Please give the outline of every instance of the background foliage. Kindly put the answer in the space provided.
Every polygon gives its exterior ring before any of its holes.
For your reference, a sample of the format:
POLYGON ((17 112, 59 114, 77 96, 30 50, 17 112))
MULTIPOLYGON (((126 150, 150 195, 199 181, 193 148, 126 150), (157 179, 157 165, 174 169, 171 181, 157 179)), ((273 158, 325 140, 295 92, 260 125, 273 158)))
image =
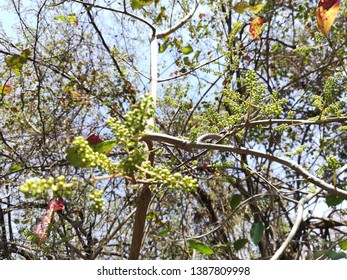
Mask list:
POLYGON ((0 29, 0 113, 0 259, 125 259, 130 258, 153 259, 335 259, 346 258, 346 177, 343 172, 346 167, 346 86, 347 10, 344 2, 329 34, 326 38, 316 26, 316 4, 312 1, 206 1, 163 1, 68 1, 37 0, 33 1, 5 1, 1 9, 13 19, 12 30, 0 29), (49 223, 44 241, 35 232, 35 225, 41 225, 50 198, 64 197, 64 210, 55 210, 55 218, 49 223), (259 16, 262 20, 258 39, 251 35, 250 22, 259 16), (89 135, 99 136, 102 145, 85 140, 89 135), (147 93, 157 93, 155 105, 147 93), (155 70, 158 71, 158 87, 155 91, 155 70))

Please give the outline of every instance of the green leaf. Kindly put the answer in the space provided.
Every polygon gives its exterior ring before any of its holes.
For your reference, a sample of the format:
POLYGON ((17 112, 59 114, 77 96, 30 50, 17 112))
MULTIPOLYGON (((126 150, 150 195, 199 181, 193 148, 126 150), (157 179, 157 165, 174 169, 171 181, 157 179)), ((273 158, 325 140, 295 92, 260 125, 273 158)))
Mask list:
POLYGON ((131 7, 133 10, 143 8, 144 6, 148 6, 152 4, 153 0, 132 0, 131 3, 131 7))
POLYGON ((192 63, 189 58, 190 57, 184 57, 183 60, 184 65, 189 66, 193 65, 192 64, 192 63))
POLYGON ((158 215, 153 211, 149 211, 146 216, 146 220, 150 220, 152 219, 156 220, 158 219, 158 215))
POLYGON ((325 251, 324 250, 320 250, 315 252, 314 252, 313 256, 313 260, 314 258, 315 260, 320 258, 321 257, 325 254, 325 251))
POLYGON ((249 242, 248 239, 241 239, 243 238, 236 240, 234 243, 234 248, 235 250, 239 250, 241 249, 249 242))
POLYGON ((210 255, 214 253, 212 249, 207 245, 203 243, 197 241, 191 240, 188 241, 190 249, 194 249, 199 252, 203 254, 210 255))
POLYGON ((186 55, 187 55, 193 52, 194 51, 191 45, 187 45, 187 46, 182 47, 182 53, 186 55))
POLYGON ((326 200, 326 204, 329 206, 335 206, 341 204, 344 200, 344 199, 338 196, 332 195, 327 195, 326 200))
POLYGON ((234 194, 231 199, 230 201, 230 205, 232 209, 232 210, 236 209, 236 208, 240 203, 242 200, 242 195, 238 194, 234 194))
POLYGON ((20 170, 22 168, 21 165, 15 164, 14 164, 10 166, 9 171, 13 172, 16 171, 20 170))
POLYGON ((338 246, 343 250, 347 250, 347 239, 344 240, 338 243, 338 246))
POLYGON ((108 155, 113 148, 117 145, 117 141, 113 140, 105 140, 100 143, 96 144, 98 145, 92 146, 92 147, 95 152, 101 153, 107 155, 108 155))
POLYGON ((160 237, 164 237, 167 236, 170 231, 170 229, 165 229, 161 231, 156 234, 156 236, 160 237))
POLYGON ((261 4, 261 3, 254 6, 250 6, 249 8, 249 11, 255 14, 259 13, 264 7, 266 4, 261 4))
POLYGON ((182 45, 182 40, 180 40, 176 38, 175 37, 174 42, 175 46, 177 47, 181 47, 182 45))
POLYGON ((250 232, 251 238, 254 244, 258 244, 262 238, 264 231, 264 224, 261 222, 255 222, 257 223, 253 223, 250 232))
POLYGON ((83 159, 79 153, 78 152, 78 148, 77 146, 74 146, 67 148, 66 153, 67 153, 66 160, 73 166, 79 168, 86 168, 90 167, 83 159))
POLYGON ((219 244, 212 247, 216 250, 225 250, 230 249, 230 243, 228 242, 229 243, 219 244))
POLYGON ((325 259, 338 260, 344 258, 346 258, 346 254, 343 252, 328 251, 322 250, 320 250, 314 253, 314 259, 325 259))
POLYGON ((344 258, 346 258, 346 254, 343 252, 336 252, 332 251, 328 253, 328 257, 332 260, 338 260, 344 258))
POLYGON ((18 68, 14 69, 13 68, 13 72, 16 76, 20 76, 21 72, 21 69, 16 69, 18 68))
POLYGON ((196 51, 192 59, 193 61, 195 58, 196 61, 196 63, 201 52, 199 49, 198 51, 196 51))
POLYGON ((159 53, 161 53, 165 52, 165 51, 168 46, 168 44, 164 43, 162 44, 160 44, 159 47, 159 53))

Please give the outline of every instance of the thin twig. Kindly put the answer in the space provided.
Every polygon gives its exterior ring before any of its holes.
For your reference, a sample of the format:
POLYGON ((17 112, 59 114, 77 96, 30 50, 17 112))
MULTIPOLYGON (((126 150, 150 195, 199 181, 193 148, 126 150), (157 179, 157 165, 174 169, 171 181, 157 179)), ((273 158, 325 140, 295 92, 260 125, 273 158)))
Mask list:
POLYGON ((166 82, 169 81, 180 78, 186 76, 191 73, 201 68, 218 60, 224 56, 222 55, 221 55, 200 65, 186 72, 179 75, 178 75, 171 77, 163 79, 158 79, 158 83, 166 82))
MULTIPOLYGON (((286 239, 272 257, 271 260, 277 260, 283 253, 288 246, 289 244, 295 236, 301 224, 303 218, 304 206, 306 204, 313 198, 323 191, 321 190, 323 189, 317 189, 315 193, 311 193, 302 198, 299 202, 297 208, 297 214, 296 219, 292 228, 286 239)), ((335 175, 328 178, 327 182, 331 182, 333 181, 335 176, 339 176, 340 175, 347 170, 347 164, 337 170, 335 175)))
POLYGON ((151 28, 153 33, 155 34, 156 30, 156 28, 150 23, 144 19, 134 14, 130 13, 126 10, 121 10, 108 7, 94 4, 92 3, 87 3, 83 1, 77 0, 70 0, 73 2, 85 5, 90 7, 109 11, 126 15, 131 17, 145 24, 151 28))

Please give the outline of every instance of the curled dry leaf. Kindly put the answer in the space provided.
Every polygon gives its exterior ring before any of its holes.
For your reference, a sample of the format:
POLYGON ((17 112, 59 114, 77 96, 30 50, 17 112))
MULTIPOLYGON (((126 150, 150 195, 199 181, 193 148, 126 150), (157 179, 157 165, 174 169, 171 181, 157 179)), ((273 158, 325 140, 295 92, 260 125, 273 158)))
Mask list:
POLYGON ((340 0, 320 0, 318 6, 316 13, 318 29, 319 28, 325 36, 327 36, 335 19, 337 16, 340 6, 340 0))
POLYGON ((251 35, 254 40, 259 40, 260 36, 262 32, 262 28, 263 22, 262 18, 258 17, 254 19, 251 22, 249 31, 251 35))

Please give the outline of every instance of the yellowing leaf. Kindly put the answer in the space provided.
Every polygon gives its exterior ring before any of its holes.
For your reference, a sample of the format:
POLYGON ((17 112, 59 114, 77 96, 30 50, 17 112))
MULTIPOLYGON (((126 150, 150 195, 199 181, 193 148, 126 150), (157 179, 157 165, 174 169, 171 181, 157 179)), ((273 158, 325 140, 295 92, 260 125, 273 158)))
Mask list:
POLYGON ((251 35, 254 40, 259 40, 260 36, 262 32, 262 30, 263 20, 259 17, 256 18, 251 21, 251 22, 249 31, 251 35))
POLYGON ((338 243, 339 247, 343 250, 347 250, 347 239, 344 240, 338 243))
POLYGON ((233 8, 235 12, 242 14, 250 8, 250 6, 247 2, 243 1, 236 3, 233 8))
POLYGON ((319 28, 325 36, 327 36, 335 19, 337 16, 340 6, 340 0, 320 0, 316 13, 318 29, 319 28))
POLYGON ((182 47, 182 53, 186 55, 187 55, 193 52, 194 51, 191 45, 187 45, 187 46, 182 47))
POLYGON ((249 12, 250 11, 255 14, 259 13, 263 8, 266 4, 258 4, 254 6, 250 6, 249 8, 249 12))
POLYGON ((30 55, 30 50, 28 49, 24 49, 20 55, 16 54, 9 56, 5 58, 6 65, 13 70, 16 75, 20 75, 20 73, 24 64, 26 64, 28 60, 28 56, 30 55))
POLYGON ((71 15, 68 16, 68 21, 76 25, 77 27, 78 23, 78 20, 75 16, 71 15))
POLYGON ((6 84, 2 86, 0 82, 1 90, 1 94, 5 95, 13 91, 13 87, 11 85, 7 84, 6 84))
POLYGON ((55 20, 60 20, 64 22, 69 22, 75 24, 76 26, 78 25, 78 21, 77 17, 73 14, 70 14, 66 16, 64 15, 55 16, 54 19, 55 20))
POLYGON ((247 11, 249 11, 254 14, 256 14, 267 4, 262 4, 262 3, 252 6, 248 3, 246 1, 242 1, 237 3, 233 6, 233 10, 238 13, 242 14, 246 12, 247 11))
POLYGON ((131 3, 131 7, 133 10, 143 8, 144 6, 148 6, 152 4, 153 0, 132 0, 131 3))

